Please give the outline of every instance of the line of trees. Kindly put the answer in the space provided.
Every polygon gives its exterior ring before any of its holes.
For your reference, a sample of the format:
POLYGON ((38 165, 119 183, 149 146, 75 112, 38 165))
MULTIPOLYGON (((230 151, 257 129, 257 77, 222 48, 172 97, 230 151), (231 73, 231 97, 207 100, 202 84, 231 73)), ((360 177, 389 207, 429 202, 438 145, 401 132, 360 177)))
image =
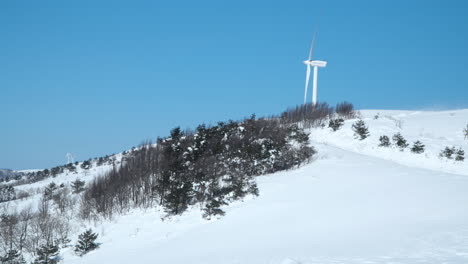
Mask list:
POLYGON ((81 215, 86 219, 100 216, 109 217, 116 213, 121 213, 133 207, 145 207, 161 205, 169 216, 183 213, 189 206, 199 204, 203 211, 204 217, 209 218, 215 215, 222 215, 221 206, 242 198, 249 194, 258 195, 258 190, 253 176, 289 169, 308 161, 315 152, 308 142, 308 135, 295 124, 283 124, 277 119, 257 119, 253 116, 242 121, 221 122, 213 126, 200 125, 194 132, 183 131, 179 128, 173 129, 168 138, 159 138, 156 144, 144 144, 130 153, 125 162, 102 177, 96 178, 88 187, 83 196, 81 210, 81 215))
MULTIPOLYGON (((257 119, 254 115, 239 121, 220 122, 213 126, 201 125, 193 131, 183 131, 179 128, 173 129, 168 137, 158 138, 156 143, 147 142, 125 153, 122 158, 122 162, 115 162, 115 156, 108 156, 79 163, 73 163, 27 174, 26 181, 33 182, 68 171, 73 172, 79 167, 85 171, 95 166, 113 163, 113 169, 107 173, 96 178, 86 186, 84 181, 77 179, 68 186, 52 182, 37 192, 41 195, 37 208, 27 207, 18 212, 9 210, 7 202, 0 209, 0 261, 10 263, 23 263, 24 252, 37 263, 55 263, 60 259, 58 255, 61 248, 70 246, 70 235, 75 228, 71 225, 79 217, 83 220, 94 220, 102 217, 108 218, 136 207, 162 207, 167 215, 180 215, 192 205, 199 205, 205 219, 225 214, 221 207, 249 195, 260 195, 255 180, 255 176, 293 168, 309 161, 316 152, 309 144, 309 136, 294 122, 277 117, 257 119)), ((84 254, 98 245, 93 242, 95 235, 90 233, 80 247, 76 249, 79 255, 84 254)), ((15 195, 13 185, 3 185, 0 200, 13 200, 15 195)))
POLYGON ((301 125, 301 127, 308 128, 314 127, 321 126, 325 125, 325 122, 333 117, 334 113, 340 119, 346 119, 355 118, 358 114, 355 110, 353 104, 345 101, 337 104, 335 109, 325 102, 321 102, 314 105, 311 103, 301 105, 291 108, 289 108, 280 115, 280 120, 284 123, 290 124, 293 123, 297 123, 301 125))

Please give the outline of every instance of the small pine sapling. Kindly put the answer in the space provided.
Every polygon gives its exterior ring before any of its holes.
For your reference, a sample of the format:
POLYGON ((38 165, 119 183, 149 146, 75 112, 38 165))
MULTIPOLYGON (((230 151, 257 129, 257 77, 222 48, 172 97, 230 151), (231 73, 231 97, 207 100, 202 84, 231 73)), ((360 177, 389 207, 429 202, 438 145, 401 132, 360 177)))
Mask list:
POLYGON ((354 131, 354 135, 356 139, 362 140, 366 139, 370 134, 366 125, 364 121, 362 120, 357 120, 352 126, 352 130, 354 131))
POLYGON ((416 142, 414 142, 413 146, 411 148, 411 152, 419 154, 423 153, 425 149, 425 145, 421 143, 418 139, 416 142))
POLYGON ((26 264, 26 262, 22 255, 18 250, 12 250, 14 249, 10 250, 5 254, 6 255, 0 257, 0 263, 5 264, 26 264))
POLYGON ((452 159, 453 159, 452 155, 455 154, 456 150, 455 147, 451 147, 451 148, 447 146, 448 147, 446 147, 440 152, 439 156, 443 158, 452 159))
POLYGON ((95 232, 94 234, 90 228, 83 233, 78 236, 78 242, 75 247, 75 251, 78 255, 82 256, 91 251, 97 248, 98 248, 98 244, 94 241, 97 239, 98 236, 95 232))
POLYGON ((204 209, 203 210, 203 217, 206 219, 211 219, 212 216, 223 216, 226 214, 225 213, 220 207, 227 204, 226 202, 222 201, 222 199, 211 199, 211 200, 207 202, 204 209))
POLYGON ((458 161, 464 161, 464 155, 465 153, 463 149, 459 148, 456 152, 455 154, 456 154, 455 160, 458 161))
POLYGON ((34 264, 54 264, 58 263, 59 259, 58 255, 59 251, 59 249, 57 245, 49 244, 45 244, 47 245, 43 245, 38 248, 36 254, 37 256, 33 263, 34 264))
POLYGON ((338 119, 330 119, 328 127, 332 129, 334 132, 338 130, 342 127, 344 123, 344 119, 340 118, 336 118, 338 119))
POLYGON ((390 145, 390 140, 388 136, 384 135, 382 136, 380 136, 379 140, 380 142, 378 146, 381 147, 389 147, 390 145))
POLYGON ((392 137, 394 138, 392 138, 396 146, 400 148, 401 152, 402 151, 409 146, 409 145, 404 137, 399 133, 396 134, 392 137))
POLYGON ((72 193, 77 194, 83 191, 84 191, 85 182, 78 179, 76 179, 76 180, 72 182, 71 187, 72 185, 72 193))
POLYGON ((54 193, 58 188, 58 186, 53 182, 52 181, 49 185, 48 184, 44 190, 44 197, 46 197, 46 199, 51 199, 53 194, 54 194, 54 193))

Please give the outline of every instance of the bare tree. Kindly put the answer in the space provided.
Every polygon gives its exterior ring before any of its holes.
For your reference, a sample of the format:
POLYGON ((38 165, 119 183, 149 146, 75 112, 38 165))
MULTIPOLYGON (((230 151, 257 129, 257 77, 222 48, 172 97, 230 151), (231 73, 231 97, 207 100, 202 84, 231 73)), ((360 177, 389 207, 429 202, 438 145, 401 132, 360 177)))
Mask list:
POLYGON ((339 103, 336 105, 335 112, 340 116, 344 118, 352 118, 356 117, 356 112, 355 112, 353 104, 345 101, 340 103, 339 103))
POLYGON ((18 226, 19 218, 18 214, 15 212, 13 212, 8 214, 4 214, 1 216, 0 227, 0 238, 1 236, 0 242, 2 247, 2 251, 7 252, 16 248, 17 230, 18 226))

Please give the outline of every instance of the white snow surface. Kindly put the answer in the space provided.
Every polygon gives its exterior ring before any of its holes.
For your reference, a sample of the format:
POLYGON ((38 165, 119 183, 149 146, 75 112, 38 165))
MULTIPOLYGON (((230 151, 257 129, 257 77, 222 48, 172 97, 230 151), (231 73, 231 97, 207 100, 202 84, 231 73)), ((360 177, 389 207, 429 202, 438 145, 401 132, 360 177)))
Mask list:
MULTIPOLYGON (((362 141, 354 139, 351 124, 357 120, 347 120, 343 128, 336 132, 331 132, 328 128, 311 130, 311 144, 319 151, 314 161, 297 169, 263 176, 257 178, 260 196, 247 198, 223 208, 227 212, 224 217, 209 221, 202 219, 199 208, 192 208, 183 215, 161 220, 164 215, 159 209, 137 210, 113 220, 88 225, 99 234, 100 248, 82 257, 76 256, 71 248, 61 250, 62 262, 67 264, 138 263, 246 264, 385 263, 468 263, 468 161, 462 162, 440 159, 437 155, 444 146, 462 147, 468 153, 468 140, 464 140, 462 131, 468 122, 468 110, 457 110, 440 112, 367 110, 360 113, 369 127, 371 137, 362 141), (419 139, 427 146, 424 154, 413 154, 408 149, 402 152, 398 149, 377 147, 379 137, 384 134, 390 136, 399 131, 410 143, 419 139), (378 112, 380 117, 373 119, 378 112)), ((68 182, 76 179, 64 176, 53 179, 58 184, 62 180, 68 182)), ((26 201, 15 202, 18 206, 26 201)), ((83 178, 91 179, 95 174, 83 178)), ((46 184, 35 183, 35 187, 46 184)))

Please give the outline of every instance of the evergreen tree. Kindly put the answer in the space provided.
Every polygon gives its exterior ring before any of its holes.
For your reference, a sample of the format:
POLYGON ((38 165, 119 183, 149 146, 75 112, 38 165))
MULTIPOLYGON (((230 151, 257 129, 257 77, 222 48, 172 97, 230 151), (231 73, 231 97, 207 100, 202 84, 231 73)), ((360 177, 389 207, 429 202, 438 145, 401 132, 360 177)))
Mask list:
POLYGON ((83 162, 82 163, 80 166, 81 168, 86 170, 90 169, 92 165, 90 160, 87 160, 83 162))
POLYGON ((344 119, 340 118, 336 119, 330 119, 328 127, 332 129, 334 132, 338 130, 342 127, 344 123, 344 119))
POLYGON ((73 163, 68 163, 70 164, 65 165, 66 169, 67 169, 71 172, 75 172, 76 170, 76 168, 73 163))
POLYGON ((52 176, 52 177, 56 177, 57 175, 58 174, 63 172, 63 167, 56 167, 52 168, 50 172, 52 176))
POLYGON ((207 219, 209 219, 213 216, 219 215, 220 216, 224 216, 225 212, 219 207, 229 204, 223 199, 226 197, 224 197, 226 193, 224 189, 219 185, 218 179, 212 179, 210 184, 208 186, 207 194, 205 203, 205 207, 203 210, 203 217, 207 219))
POLYGON ((392 137, 394 138, 392 138, 396 146, 400 148, 401 152, 402 151, 407 147, 409 146, 409 145, 404 137, 399 133, 396 134, 392 137))
POLYGON ((466 140, 468 137, 468 124, 464 130, 463 129, 464 137, 466 140))
POLYGON ((378 146, 383 147, 389 147, 390 145, 390 140, 388 136, 384 135, 382 136, 380 136, 379 140, 380 142, 378 146))
POLYGON ((73 181, 71 185, 72 187, 72 193, 77 194, 85 190, 84 185, 85 187, 85 182, 78 179, 77 178, 74 182, 73 181))
POLYGON ((104 158, 103 157, 99 157, 97 161, 96 166, 100 166, 104 164, 105 162, 104 158))
POLYGON ((57 185, 53 182, 52 182, 48 185, 47 185, 44 191, 44 197, 47 199, 51 199, 54 192, 58 189, 57 185))
POLYGON ((94 250, 94 249, 98 248, 98 244, 94 241, 97 239, 98 236, 95 232, 94 234, 90 228, 83 233, 78 236, 78 242, 75 247, 75 251, 78 255, 82 256, 90 251, 94 250))
POLYGON ((54 264, 58 263, 59 259, 58 255, 59 251, 59 249, 57 245, 49 244, 45 244, 47 245, 43 245, 38 248, 36 253, 38 257, 34 260, 33 264, 54 264))
POLYGON ((366 125, 364 121, 362 120, 357 120, 352 126, 352 128, 354 132, 355 137, 359 139, 359 140, 363 140, 367 138, 370 134, 366 125))
POLYGON ((9 250, 4 256, 0 257, 0 262, 3 264, 26 264, 26 262, 20 252, 16 250, 9 250))
POLYGON ((453 158, 452 155, 455 154, 456 150, 455 147, 451 147, 451 148, 447 146, 448 147, 446 147, 441 151, 439 155, 440 157, 444 157, 448 159, 452 159, 453 158))
POLYGON ((203 210, 203 217, 207 219, 209 219, 213 216, 220 215, 218 216, 223 216, 226 214, 225 213, 220 207, 227 204, 223 199, 224 198, 220 197, 211 196, 209 200, 206 201, 205 207, 203 210))
POLYGON ((419 154, 424 152, 425 148, 425 145, 421 143, 418 139, 418 141, 414 142, 413 146, 411 148, 411 152, 419 154))
POLYGON ((174 178, 170 181, 169 189, 164 198, 164 206, 165 212, 171 215, 177 215, 183 213, 188 207, 190 203, 192 190, 192 185, 189 181, 177 180, 174 178))
POLYGON ((458 161, 464 161, 464 155, 465 153, 463 149, 459 148, 456 152, 455 154, 456 154, 455 160, 458 161))

